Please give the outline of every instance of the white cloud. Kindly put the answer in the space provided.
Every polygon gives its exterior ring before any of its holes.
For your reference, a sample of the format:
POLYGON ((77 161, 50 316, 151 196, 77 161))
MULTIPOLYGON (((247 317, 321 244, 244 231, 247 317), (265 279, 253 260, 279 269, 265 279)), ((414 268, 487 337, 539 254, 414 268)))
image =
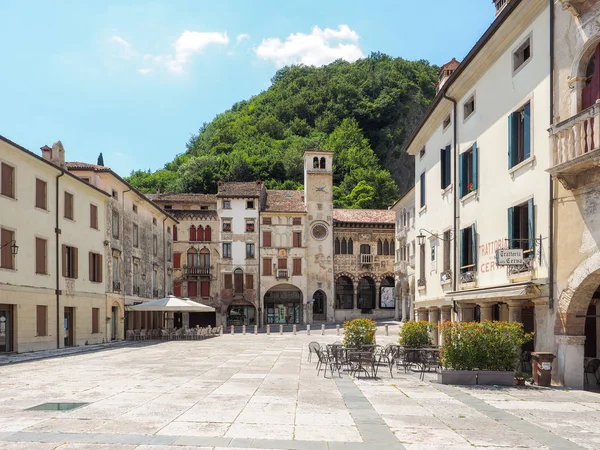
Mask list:
POLYGON ((142 69, 138 69, 138 73, 142 74, 143 75, 147 75, 152 72, 152 69, 150 68, 140 68, 142 69))
POLYGON ((278 38, 272 38, 264 39, 255 51, 259 58, 273 62, 278 68, 287 65, 301 63, 307 65, 322 66, 338 59, 342 59, 352 62, 365 56, 357 43, 360 36, 346 25, 339 25, 338 30, 327 28, 323 30, 316 25, 310 34, 300 33, 290 34, 284 42, 278 38))
POLYGON ((116 35, 111 37, 111 41, 117 44, 121 49, 122 53, 121 58, 126 59, 130 59, 133 57, 137 56, 137 53, 130 43, 121 37, 116 35))
POLYGON ((236 44, 238 44, 242 41, 250 38, 250 35, 245 33, 241 33, 243 34, 239 34, 236 38, 236 44))
POLYGON ((190 63, 193 55, 200 53, 208 46, 214 44, 218 44, 226 46, 229 42, 228 33, 210 32, 195 32, 186 30, 180 36, 174 44, 175 50, 175 55, 168 55, 165 59, 165 63, 168 70, 174 73, 179 73, 184 72, 186 65, 190 63))

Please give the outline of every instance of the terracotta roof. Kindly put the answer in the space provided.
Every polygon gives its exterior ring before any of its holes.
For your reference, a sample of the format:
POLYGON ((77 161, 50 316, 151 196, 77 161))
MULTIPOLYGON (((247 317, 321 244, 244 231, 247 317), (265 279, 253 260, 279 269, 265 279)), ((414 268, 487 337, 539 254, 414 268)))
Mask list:
POLYGON ((335 222, 368 223, 389 223, 394 224, 396 216, 394 211, 390 210, 378 210, 356 209, 334 209, 333 214, 334 223, 335 222))
POLYGON ((266 204, 263 211, 274 212, 305 212, 304 195, 304 191, 298 190, 267 190, 266 204))
POLYGON ((218 190, 217 197, 260 197, 261 191, 264 185, 263 181, 249 182, 226 182, 218 181, 218 190))
POLYGON ((216 194, 188 193, 159 193, 157 194, 146 194, 146 197, 150 199, 155 202, 174 202, 197 203, 216 203, 217 199, 216 194))
POLYGON ((109 167, 92 164, 81 162, 66 162, 68 170, 90 170, 98 172, 110 172, 111 170, 109 167))
POLYGON ((455 70, 460 64, 460 63, 456 58, 452 58, 452 60, 444 64, 441 68, 441 70, 447 69, 450 70, 455 70))

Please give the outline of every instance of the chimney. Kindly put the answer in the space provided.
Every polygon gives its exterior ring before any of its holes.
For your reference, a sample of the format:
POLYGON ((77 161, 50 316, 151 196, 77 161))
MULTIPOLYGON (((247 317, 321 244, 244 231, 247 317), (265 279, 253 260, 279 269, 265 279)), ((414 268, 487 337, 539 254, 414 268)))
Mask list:
POLYGON ((67 169, 65 161, 64 147, 60 141, 56 141, 51 148, 46 145, 41 147, 42 155, 43 159, 44 159, 63 169, 67 169))
POLYGON ((42 152, 42 156, 44 160, 51 161, 51 148, 46 145, 45 145, 40 148, 40 149, 42 152))
POLYGON ((492 0, 495 5, 496 9, 496 17, 498 16, 505 7, 511 0, 492 0))
POLYGON ((439 75, 438 82, 436 86, 436 93, 440 91, 442 87, 449 78, 458 67, 460 64, 460 62, 454 58, 445 64, 444 64, 440 70, 439 75))

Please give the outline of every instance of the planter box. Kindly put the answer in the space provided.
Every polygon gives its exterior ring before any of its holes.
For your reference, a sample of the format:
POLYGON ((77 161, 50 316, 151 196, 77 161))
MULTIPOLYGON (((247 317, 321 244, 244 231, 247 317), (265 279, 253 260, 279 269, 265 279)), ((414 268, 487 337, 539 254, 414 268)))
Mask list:
POLYGON ((451 370, 442 370, 438 375, 438 381, 442 384, 467 385, 473 385, 477 384, 477 371, 471 371, 463 370, 465 371, 451 370))
POLYGON ((514 385, 515 371, 478 371, 478 385, 499 385, 510 386, 514 385))

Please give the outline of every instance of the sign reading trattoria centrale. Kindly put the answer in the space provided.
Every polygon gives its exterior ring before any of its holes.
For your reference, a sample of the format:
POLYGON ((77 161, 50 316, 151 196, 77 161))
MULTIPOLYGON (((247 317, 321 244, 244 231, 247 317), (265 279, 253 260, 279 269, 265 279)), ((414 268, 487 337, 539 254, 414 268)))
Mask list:
POLYGON ((515 265, 519 265, 523 264, 523 249, 496 249, 496 265, 502 266, 515 265))

